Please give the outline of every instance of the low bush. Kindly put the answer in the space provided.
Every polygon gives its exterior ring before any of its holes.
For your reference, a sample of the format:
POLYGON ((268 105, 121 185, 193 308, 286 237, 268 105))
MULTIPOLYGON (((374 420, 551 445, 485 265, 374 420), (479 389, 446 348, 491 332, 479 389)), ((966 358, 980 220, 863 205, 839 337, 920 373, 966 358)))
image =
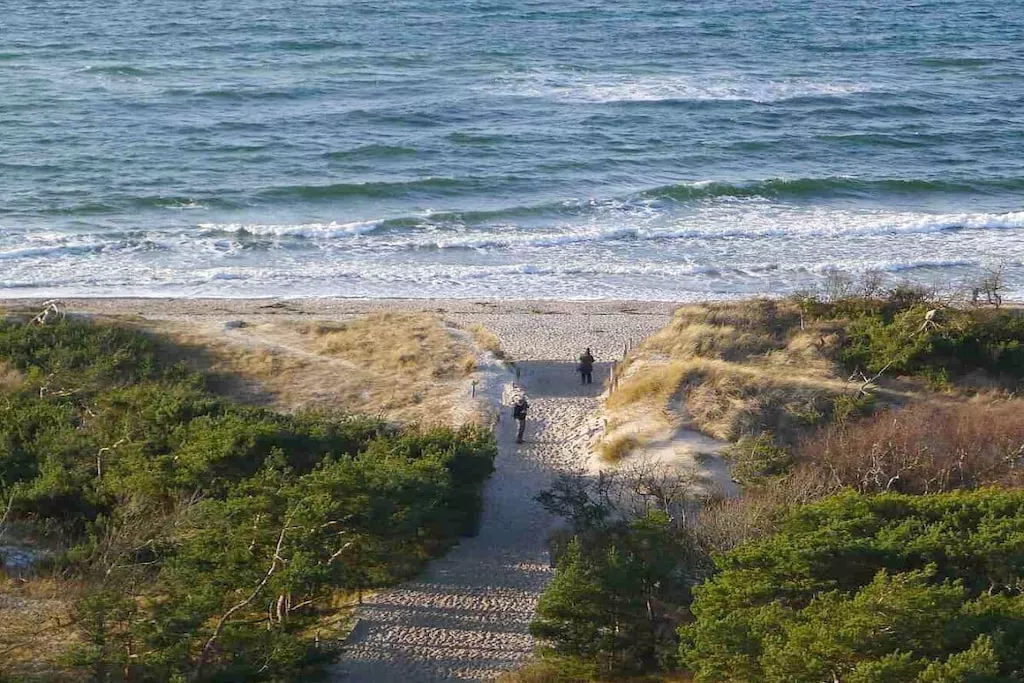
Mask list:
POLYGON ((1015 487, 1024 482, 1021 461, 1024 455, 1024 400, 1007 400, 991 403, 979 401, 951 404, 914 404, 902 409, 885 411, 873 416, 831 425, 805 438, 795 451, 796 466, 817 475, 830 491, 848 487, 864 493, 890 491, 912 493, 930 493, 997 485, 1015 487))
POLYGON ((686 486, 656 470, 642 468, 628 472, 619 471, 596 479, 563 477, 537 498, 548 511, 565 518, 573 534, 561 544, 555 576, 542 595, 530 631, 538 638, 541 663, 535 668, 546 676, 557 670, 560 676, 548 680, 579 681, 659 674, 674 669, 676 642, 675 628, 691 599, 691 589, 711 567, 706 553, 684 519, 668 512, 679 510, 679 489, 686 486))
POLYGON ((682 662, 702 681, 772 681, 794 683, 828 680, 873 681, 1019 680, 1024 671, 1024 601, 1019 589, 1024 570, 1024 492, 986 491, 920 496, 885 494, 869 497, 848 493, 792 510, 775 535, 743 545, 716 558, 717 574, 694 592, 693 622, 680 628, 682 662))
POLYGON ((862 368, 873 374, 885 370, 891 374, 921 375, 940 385, 973 372, 983 372, 1012 386, 1024 378, 1024 317, 1015 311, 935 309, 928 304, 919 304, 900 311, 891 316, 875 314, 853 318, 847 329, 847 338, 840 355, 841 361, 850 369, 862 368))
POLYGON ((583 677, 599 677, 649 672, 670 668, 673 664, 675 644, 673 607, 689 603, 690 576, 684 559, 688 554, 686 537, 673 529, 668 516, 653 512, 638 519, 572 540, 560 559, 555 577, 541 597, 529 632, 539 639, 541 656, 558 661, 561 667, 583 677))
POLYGON ((739 483, 746 485, 756 483, 766 477, 781 475, 789 470, 792 460, 792 455, 787 447, 777 445, 771 432, 762 432, 758 437, 742 439, 727 450, 725 454, 730 462, 730 472, 739 483))

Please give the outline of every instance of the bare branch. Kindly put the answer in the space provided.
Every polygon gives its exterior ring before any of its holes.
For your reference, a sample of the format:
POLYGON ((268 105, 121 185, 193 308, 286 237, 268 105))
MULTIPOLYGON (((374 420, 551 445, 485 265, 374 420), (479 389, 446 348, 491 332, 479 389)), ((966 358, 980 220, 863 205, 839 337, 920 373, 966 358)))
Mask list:
POLYGON ((288 520, 286 519, 282 526, 270 566, 264 576, 247 598, 238 603, 228 610, 218 621, 214 631, 205 644, 198 658, 191 680, 195 681, 199 679, 208 656, 215 642, 229 619, 240 610, 251 604, 263 589, 282 562, 280 554, 288 527, 288 520))

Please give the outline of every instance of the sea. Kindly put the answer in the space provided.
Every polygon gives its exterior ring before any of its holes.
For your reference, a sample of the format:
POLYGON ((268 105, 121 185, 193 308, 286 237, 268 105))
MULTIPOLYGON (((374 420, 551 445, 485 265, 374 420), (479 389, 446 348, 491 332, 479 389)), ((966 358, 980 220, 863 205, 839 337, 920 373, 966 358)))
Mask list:
POLYGON ((1024 4, 1005 0, 517 0, 3 0, 0 4, 0 296, 437 297, 687 300, 786 295, 871 271, 892 284, 911 281, 953 291, 999 270, 1007 300, 1024 296, 1024 4))

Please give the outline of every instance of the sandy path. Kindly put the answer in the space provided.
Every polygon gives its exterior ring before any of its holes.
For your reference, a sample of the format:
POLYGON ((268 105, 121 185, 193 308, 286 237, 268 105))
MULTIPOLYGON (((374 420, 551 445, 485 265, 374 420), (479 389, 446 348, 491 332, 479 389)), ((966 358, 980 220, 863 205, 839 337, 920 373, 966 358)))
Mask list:
POLYGON ((597 366, 593 386, 580 386, 572 358, 584 338, 602 358, 602 349, 617 349, 631 336, 645 334, 665 323, 663 316, 598 316, 532 316, 527 325, 520 315, 472 315, 473 321, 485 323, 501 337, 504 348, 518 358, 534 358, 519 362, 522 386, 529 396, 531 407, 525 444, 517 446, 509 407, 511 386, 507 387, 497 434, 499 446, 496 470, 488 484, 479 536, 464 540, 445 557, 433 562, 421 578, 369 598, 360 610, 358 624, 335 671, 336 681, 399 681, 486 680, 522 664, 532 654, 533 642, 527 630, 540 594, 551 576, 546 539, 554 521, 532 498, 559 472, 580 469, 587 461, 591 436, 599 427, 597 413, 607 362, 597 366))
POLYGON ((349 640, 339 669, 343 681, 388 681, 477 680, 491 678, 528 658, 534 645, 527 631, 538 597, 551 574, 545 540, 553 521, 531 498, 550 484, 553 474, 585 455, 587 440, 583 426, 596 407, 595 390, 585 391, 573 382, 570 395, 550 395, 575 378, 559 376, 546 365, 526 363, 521 380, 531 398, 531 412, 525 444, 515 445, 515 424, 506 408, 498 429, 499 452, 495 474, 489 482, 479 536, 464 540, 444 558, 432 563, 422 578, 368 599, 359 614, 359 623, 349 640))

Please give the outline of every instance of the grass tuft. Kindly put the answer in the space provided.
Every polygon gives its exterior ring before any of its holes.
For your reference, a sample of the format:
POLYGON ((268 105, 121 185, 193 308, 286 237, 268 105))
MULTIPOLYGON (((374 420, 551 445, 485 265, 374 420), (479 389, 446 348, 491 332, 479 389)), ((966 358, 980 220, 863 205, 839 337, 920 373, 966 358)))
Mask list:
POLYGON ((499 338, 489 329, 481 324, 472 324, 467 328, 472 335, 478 347, 490 353, 496 358, 500 360, 508 360, 508 356, 502 347, 499 338))

